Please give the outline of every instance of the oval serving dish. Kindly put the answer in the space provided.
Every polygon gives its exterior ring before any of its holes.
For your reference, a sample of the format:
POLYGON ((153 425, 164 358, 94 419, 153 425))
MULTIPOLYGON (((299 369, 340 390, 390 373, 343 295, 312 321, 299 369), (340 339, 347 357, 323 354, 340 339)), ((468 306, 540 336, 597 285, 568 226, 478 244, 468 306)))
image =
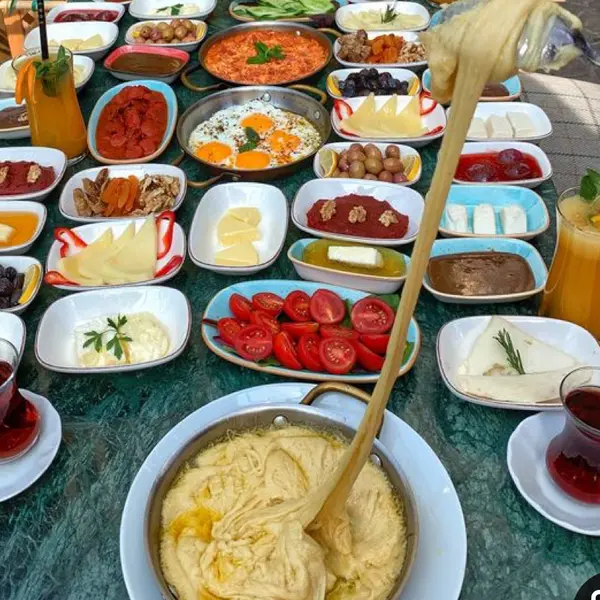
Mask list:
MULTIPOLYGON (((419 3, 410 1, 394 2, 371 1, 367 3, 348 4, 339 8, 335 14, 335 19, 337 27, 342 31, 348 33, 355 32, 359 28, 349 27, 345 24, 345 19, 352 14, 357 14, 369 11, 380 11, 383 15, 387 9, 393 9, 398 15, 415 16, 419 16, 423 19, 421 24, 413 27, 404 28, 405 31, 419 31, 427 29, 431 19, 429 11, 419 3)), ((365 29, 368 31, 376 31, 376 28, 365 29)), ((392 31, 385 31, 386 34, 392 31)))
MULTIPOLYGON (((194 51, 200 44, 205 37, 208 29, 206 23, 200 20, 189 19, 197 29, 197 36, 195 41, 171 43, 163 42, 150 44, 148 47, 171 48, 182 50, 188 52, 194 51)), ((147 25, 152 27, 158 22, 155 20, 148 20, 135 23, 128 28, 125 35, 125 43, 129 45, 144 45, 144 42, 139 42, 135 34, 136 31, 147 25)))

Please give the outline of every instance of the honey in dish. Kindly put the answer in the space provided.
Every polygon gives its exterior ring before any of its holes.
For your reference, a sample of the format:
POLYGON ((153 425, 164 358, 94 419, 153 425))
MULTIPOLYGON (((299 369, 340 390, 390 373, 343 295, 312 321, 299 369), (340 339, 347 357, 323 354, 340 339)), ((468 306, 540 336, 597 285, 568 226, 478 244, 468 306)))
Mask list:
POLYGON ((329 260, 328 255, 328 248, 332 246, 343 246, 362 247, 358 244, 339 241, 335 241, 323 239, 313 242, 305 247, 303 254, 302 259, 306 263, 321 267, 349 273, 368 275, 383 277, 400 277, 404 275, 406 271, 406 267, 403 256, 399 253, 393 250, 386 248, 377 248, 381 254, 383 259, 383 266, 375 269, 370 269, 353 266, 334 261, 329 260))
POLYGON ((28 212, 0 212, 0 223, 12 227, 14 230, 8 241, 4 242, 0 241, 0 247, 9 247, 24 244, 32 238, 38 226, 39 219, 36 214, 28 212))

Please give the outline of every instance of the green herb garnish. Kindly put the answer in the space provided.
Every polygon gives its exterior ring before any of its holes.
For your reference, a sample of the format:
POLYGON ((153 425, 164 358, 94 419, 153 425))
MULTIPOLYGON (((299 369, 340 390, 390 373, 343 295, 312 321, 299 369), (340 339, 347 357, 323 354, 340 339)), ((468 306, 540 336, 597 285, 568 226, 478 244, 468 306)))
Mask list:
POLYGON ((83 349, 92 345, 97 353, 102 352, 104 345, 103 339, 106 334, 113 334, 106 344, 106 352, 112 351, 118 361, 123 355, 124 351, 122 346, 123 342, 132 342, 133 340, 122 332, 122 328, 127 322, 127 316, 117 315, 117 322, 110 318, 107 318, 107 329, 100 332, 94 330, 83 333, 88 338, 83 345, 83 349))
POLYGON ((57 96, 58 92, 58 84, 63 76, 70 70, 68 55, 64 47, 60 45, 56 57, 52 60, 43 61, 37 60, 33 63, 35 70, 35 78, 41 80, 44 93, 48 96, 57 96))
POLYGON ((396 18, 397 17, 397 13, 394 8, 394 5, 390 6, 387 6, 385 12, 381 17, 381 23, 385 24, 393 22, 396 18))
POLYGON ((581 178, 579 194, 585 200, 592 203, 600 194, 600 173, 592 169, 587 169, 586 174, 581 178))
POLYGON ((161 8, 157 10, 157 13, 165 12, 170 11, 169 13, 171 16, 175 16, 179 15, 184 5, 180 3, 174 5, 161 8))
POLYGON ((262 42, 255 42, 254 46, 256 51, 256 55, 247 59, 247 64, 264 64, 274 59, 279 60, 284 59, 285 55, 280 45, 277 45, 270 47, 262 42))
POLYGON ((247 141, 243 145, 239 147, 238 152, 243 153, 255 149, 260 141, 260 137, 258 133, 254 129, 250 127, 245 127, 244 129, 247 141))
POLYGON ((515 349, 509 333, 503 328, 494 338, 503 348, 505 350, 508 364, 520 375, 524 375, 525 371, 522 362, 520 351, 515 349))

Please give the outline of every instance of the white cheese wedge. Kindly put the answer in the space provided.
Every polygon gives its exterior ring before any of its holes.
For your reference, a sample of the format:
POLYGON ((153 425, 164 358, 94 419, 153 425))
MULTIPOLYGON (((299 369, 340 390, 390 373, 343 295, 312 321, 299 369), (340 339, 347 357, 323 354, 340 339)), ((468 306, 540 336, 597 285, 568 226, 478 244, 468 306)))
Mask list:
POLYGON ((469 230, 468 225, 468 216, 466 206, 459 204, 448 204, 446 208, 447 227, 448 229, 458 233, 468 233, 469 230))
POLYGON ((500 217, 502 228, 502 232, 506 235, 512 235, 523 234, 527 232, 527 216, 524 210, 521 206, 514 204, 501 208, 500 213, 500 217))
POLYGON ((477 138, 486 139, 488 136, 485 121, 482 119, 476 117, 472 119, 468 132, 467 136, 470 138, 477 138))
POLYGON ((355 267, 370 269, 374 269, 382 267, 384 262, 381 252, 374 248, 355 246, 330 246, 328 249, 328 259, 332 261, 355 267))
POLYGON ((496 230, 495 213, 492 205, 488 204, 480 204, 475 206, 473 214, 473 233, 481 235, 496 235, 496 230))
POLYGON ((253 207, 235 207, 228 210, 227 214, 238 220, 248 224, 254 227, 257 227, 261 221, 262 216, 260 212, 257 208, 253 207))
POLYGON ((497 139, 513 139, 513 129, 508 119, 502 115, 492 115, 487 119, 486 124, 487 134, 488 138, 497 139))
POLYGON ((0 223, 0 243, 8 243, 15 231, 15 229, 8 225, 0 223))
POLYGON ((253 266, 259 264, 259 259, 257 251, 251 242, 246 242, 234 245, 219 251, 215 255, 215 264, 222 266, 240 267, 253 266))
POLYGON ((514 138, 525 138, 534 137, 536 133, 535 127, 529 116, 523 112, 508 112, 506 116, 512 127, 514 134, 514 138))
POLYGON ((247 242, 258 241, 261 237, 256 227, 239 220, 228 214, 226 214, 219 222, 217 226, 217 232, 219 243, 224 246, 230 246, 247 242))

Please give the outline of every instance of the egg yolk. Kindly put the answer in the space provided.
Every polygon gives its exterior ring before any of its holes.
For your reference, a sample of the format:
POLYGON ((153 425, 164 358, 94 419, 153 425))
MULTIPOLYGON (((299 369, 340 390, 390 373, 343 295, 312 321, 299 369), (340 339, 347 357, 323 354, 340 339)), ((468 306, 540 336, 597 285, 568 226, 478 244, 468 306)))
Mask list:
POLYGON ((236 167, 244 169, 261 169, 269 166, 271 159, 269 155, 263 152, 255 150, 244 152, 238 155, 236 159, 236 167))
POLYGON ((268 137, 267 142, 273 151, 278 154, 288 155, 297 149, 300 144, 301 140, 298 136, 291 134, 281 130, 276 130, 268 137))
POLYGON ((216 141, 211 141, 197 148, 195 153, 198 158, 206 162, 217 164, 221 163, 227 159, 232 153, 232 149, 226 144, 216 141))
POLYGON ((244 118, 240 123, 243 127, 247 127, 251 128, 255 131, 260 135, 264 135, 267 131, 273 127, 273 121, 267 116, 261 113, 253 113, 244 118))

